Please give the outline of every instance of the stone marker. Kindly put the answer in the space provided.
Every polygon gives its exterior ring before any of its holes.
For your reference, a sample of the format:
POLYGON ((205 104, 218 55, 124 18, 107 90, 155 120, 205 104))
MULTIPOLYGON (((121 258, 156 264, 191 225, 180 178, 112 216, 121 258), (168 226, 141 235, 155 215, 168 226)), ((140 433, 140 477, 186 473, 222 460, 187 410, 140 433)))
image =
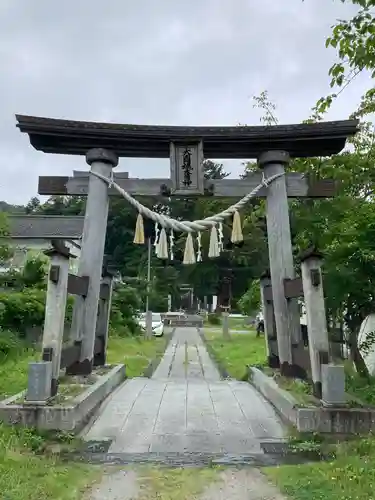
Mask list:
POLYGON ((347 400, 345 390, 345 375, 344 368, 345 367, 331 364, 324 364, 321 366, 322 380, 322 402, 323 406, 347 406, 347 400))
POLYGON ((52 361, 41 361, 39 362, 33 362, 29 363, 28 378, 28 386, 25 401, 31 403, 46 403, 50 396, 51 392, 52 368, 52 361))
POLYGON ((224 308, 224 309, 222 313, 222 324, 223 338, 227 339, 230 338, 229 325, 229 315, 228 308, 224 308))

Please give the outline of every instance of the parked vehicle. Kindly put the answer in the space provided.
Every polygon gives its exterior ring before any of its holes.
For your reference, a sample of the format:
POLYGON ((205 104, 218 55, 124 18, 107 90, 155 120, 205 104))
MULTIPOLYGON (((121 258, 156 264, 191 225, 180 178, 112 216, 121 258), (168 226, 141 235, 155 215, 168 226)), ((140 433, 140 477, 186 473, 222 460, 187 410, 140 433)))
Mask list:
MULTIPOLYGON (((152 313, 152 331, 154 336, 160 337, 164 335, 164 324, 160 313, 152 313)), ((146 332, 146 313, 142 313, 138 319, 138 323, 142 330, 146 332)))

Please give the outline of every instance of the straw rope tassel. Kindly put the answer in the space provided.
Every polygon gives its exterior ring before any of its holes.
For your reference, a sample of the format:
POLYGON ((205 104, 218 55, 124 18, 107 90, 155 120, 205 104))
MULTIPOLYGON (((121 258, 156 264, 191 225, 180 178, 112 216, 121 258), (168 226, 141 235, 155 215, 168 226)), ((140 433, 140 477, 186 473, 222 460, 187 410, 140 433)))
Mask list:
POLYGON ((159 259, 167 260, 169 256, 168 255, 168 244, 166 231, 164 227, 161 229, 160 236, 157 251, 157 255, 159 259))
POLYGON ((138 244, 144 244, 145 242, 144 227, 143 218, 141 213, 138 213, 138 217, 137 218, 135 231, 133 243, 138 244))
POLYGON ((174 232, 172 228, 170 231, 169 239, 170 245, 170 260, 173 261, 174 259, 174 253, 173 249, 174 245, 174 232))
POLYGON ((220 253, 217 229, 215 225, 213 225, 211 229, 210 237, 209 250, 208 257, 210 258, 214 258, 219 257, 220 253))
POLYGON ((197 253, 197 262, 201 262, 202 260, 202 253, 201 236, 201 232, 198 232, 197 237, 197 244, 198 248, 197 253))
POLYGON ((185 247, 184 255, 183 264, 187 265, 196 263, 196 259, 195 254, 193 240, 191 232, 189 232, 187 236, 185 247))
POLYGON ((159 241, 158 243, 159 237, 159 226, 158 222, 155 222, 155 237, 153 245, 154 245, 155 249, 155 253, 158 257, 158 251, 159 241))
POLYGON ((223 249, 224 245, 223 244, 224 235, 223 234, 223 224, 220 222, 218 225, 218 242, 219 252, 221 253, 223 249))
POLYGON ((231 242, 234 243, 238 243, 243 241, 243 235, 242 231, 241 220, 239 212, 237 210, 234 212, 233 219, 231 242))

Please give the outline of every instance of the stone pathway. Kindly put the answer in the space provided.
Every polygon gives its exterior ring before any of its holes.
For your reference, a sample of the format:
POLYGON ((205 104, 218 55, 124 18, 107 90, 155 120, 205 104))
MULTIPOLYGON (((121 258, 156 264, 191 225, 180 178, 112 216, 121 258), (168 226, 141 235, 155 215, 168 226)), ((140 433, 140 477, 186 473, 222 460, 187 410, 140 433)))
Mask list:
POLYGON ((169 454, 218 453, 236 455, 262 453, 261 443, 268 440, 278 440, 284 436, 284 429, 273 409, 249 383, 229 380, 220 380, 220 376, 195 328, 177 328, 162 360, 151 379, 143 378, 130 379, 120 386, 105 403, 100 410, 96 420, 83 438, 88 441, 112 440, 108 452, 129 454, 150 453, 169 454))

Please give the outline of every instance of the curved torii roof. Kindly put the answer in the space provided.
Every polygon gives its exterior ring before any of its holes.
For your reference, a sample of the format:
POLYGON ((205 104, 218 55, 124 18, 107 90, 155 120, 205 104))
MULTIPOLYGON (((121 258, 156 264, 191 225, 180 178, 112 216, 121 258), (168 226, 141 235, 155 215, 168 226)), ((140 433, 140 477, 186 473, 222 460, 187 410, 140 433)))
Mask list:
POLYGON ((21 132, 28 133, 33 148, 49 153, 85 155, 89 149, 102 147, 113 150, 121 157, 170 158, 170 142, 187 144, 203 140, 204 158, 209 159, 246 159, 257 158, 262 152, 270 150, 283 150, 288 152, 291 157, 311 157, 331 155, 338 153, 344 148, 347 137, 356 134, 358 127, 358 120, 351 120, 271 126, 186 126, 139 125, 89 122, 20 115, 16 115, 17 125, 21 132))

